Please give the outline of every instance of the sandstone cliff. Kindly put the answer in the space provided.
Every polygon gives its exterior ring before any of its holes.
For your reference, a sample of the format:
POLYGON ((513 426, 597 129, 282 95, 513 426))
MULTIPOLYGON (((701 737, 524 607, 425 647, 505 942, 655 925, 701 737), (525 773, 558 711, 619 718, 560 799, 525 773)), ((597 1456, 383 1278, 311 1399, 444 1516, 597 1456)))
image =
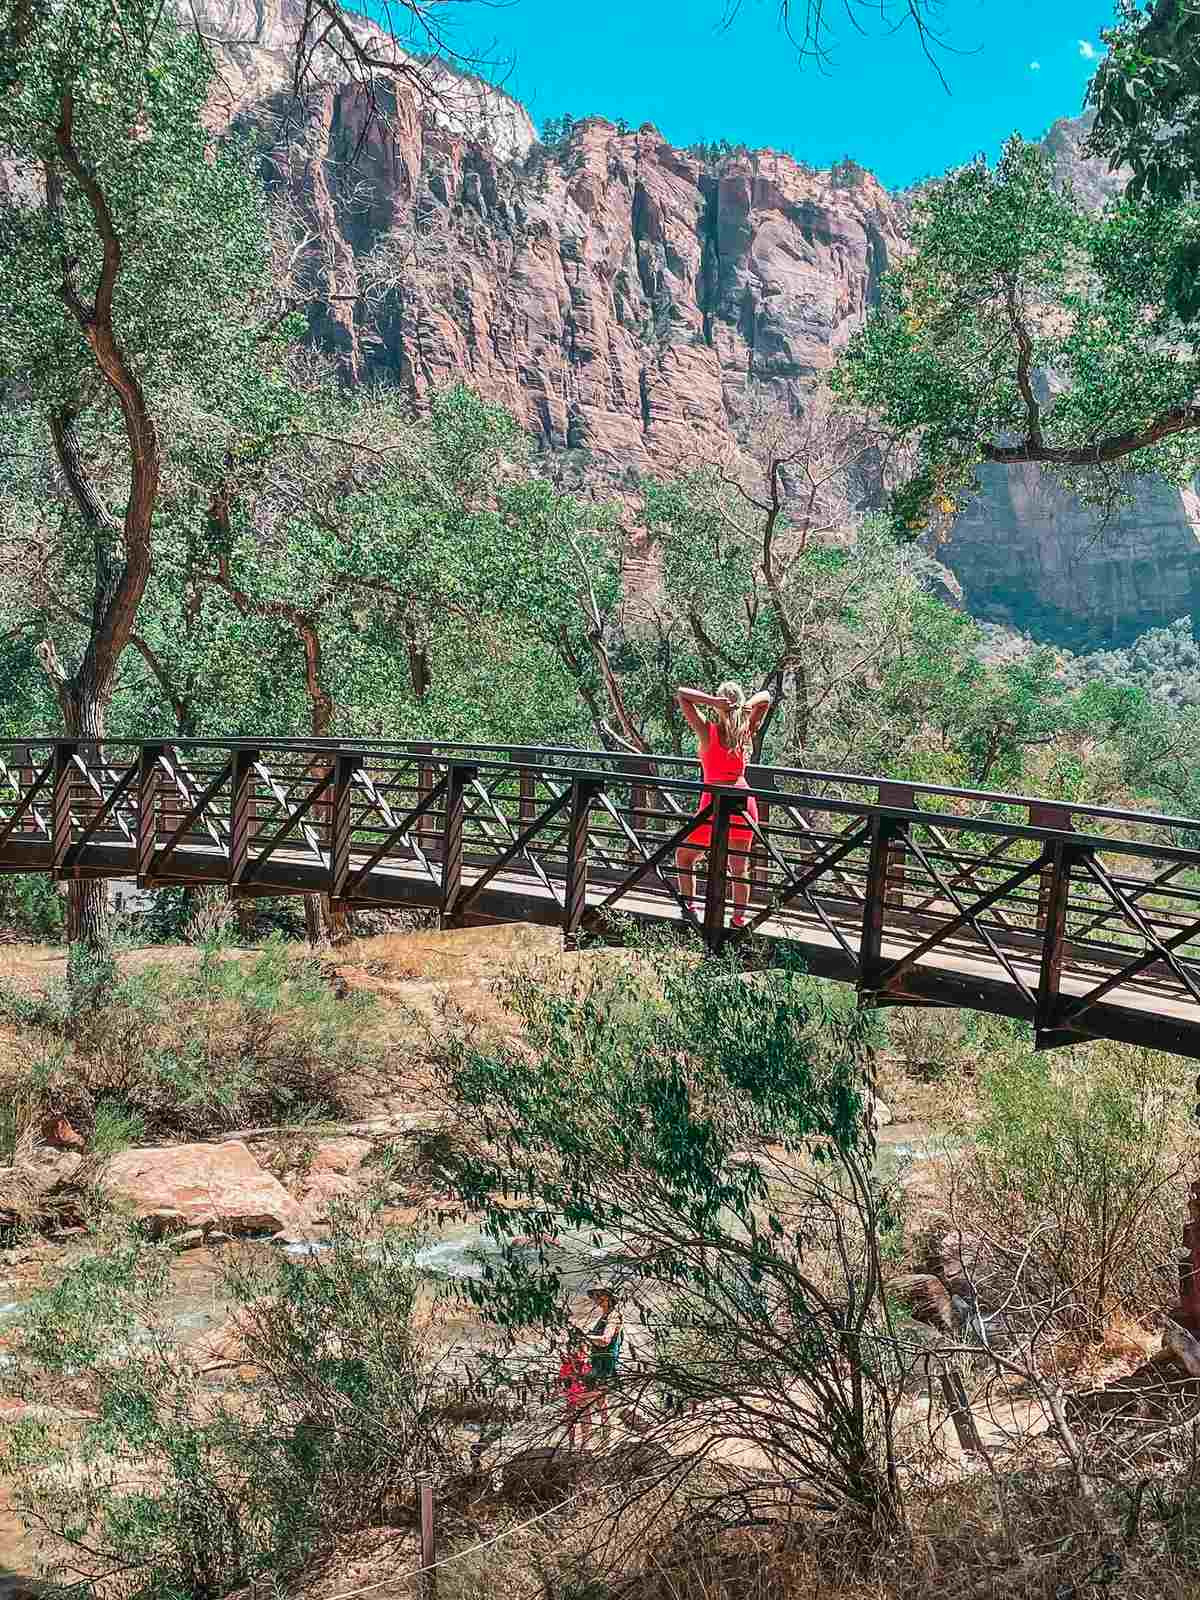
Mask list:
MULTIPOLYGON (((908 204, 861 171, 815 172, 769 151, 707 163, 667 143, 650 124, 628 133, 598 118, 587 121, 560 148, 518 154, 457 133, 400 101, 392 128, 365 129, 362 93, 332 86, 310 102, 304 188, 315 206, 340 296, 351 294, 364 268, 390 250, 405 263, 389 293, 355 312, 343 297, 314 318, 313 332, 357 376, 398 380, 417 398, 456 378, 509 406, 560 468, 605 488, 630 488, 640 476, 716 458, 731 445, 752 389, 797 408, 863 318, 891 261, 904 250, 908 204), (365 130, 366 143, 350 179, 347 159, 365 130)), ((1039 473, 985 472, 983 492, 938 552, 973 613, 1078 646, 1116 642, 1193 610, 1200 601, 1200 549, 1194 532, 1196 497, 1147 483, 1133 509, 1107 528, 1039 473)), ((1086 123, 1056 123, 1047 140, 1061 170, 1093 204, 1119 189, 1120 179, 1086 162, 1079 151, 1086 123)))
MULTIPOLYGON (((219 123, 256 108, 291 89, 295 81, 298 41, 306 13, 305 0, 173 0, 173 7, 186 27, 196 27, 214 48, 219 66, 212 102, 213 120, 219 123)), ((353 33, 374 59, 391 63, 419 78, 424 105, 437 124, 484 142, 504 156, 523 154, 533 144, 536 132, 525 108, 499 88, 460 68, 452 59, 426 59, 407 50, 382 28, 363 17, 352 20, 353 33)), ((306 62, 306 78, 344 85, 362 75, 345 43, 332 34, 328 42, 311 51, 306 62)), ((324 37, 324 23, 314 29, 314 36, 324 37)))

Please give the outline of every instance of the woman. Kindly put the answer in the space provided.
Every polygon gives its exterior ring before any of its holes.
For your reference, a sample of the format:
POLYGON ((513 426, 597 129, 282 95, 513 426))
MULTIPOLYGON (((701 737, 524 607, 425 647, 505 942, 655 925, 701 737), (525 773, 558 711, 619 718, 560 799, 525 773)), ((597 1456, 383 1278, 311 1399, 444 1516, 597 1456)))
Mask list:
POLYGON ((583 1336, 590 1353, 591 1377, 591 1396, 600 1415, 602 1436, 607 1436, 609 1429, 607 1391, 615 1380, 618 1358, 623 1340, 623 1322, 610 1289, 598 1287, 587 1291, 587 1296, 599 1314, 591 1329, 584 1332, 583 1336))
MULTIPOLYGON (((747 700, 740 684, 729 682, 721 684, 715 696, 681 686, 675 694, 686 720, 697 736, 699 757, 705 786, 698 810, 713 802, 712 788, 718 786, 748 788, 745 771, 757 731, 771 704, 771 696, 765 690, 747 700)), ((729 834, 728 870, 733 879, 734 928, 746 925, 749 896, 749 853, 754 836, 750 824, 758 821, 757 803, 752 797, 732 819, 729 834)), ((698 824, 686 838, 676 857, 682 894, 695 915, 695 865, 711 844, 711 820, 698 824)))

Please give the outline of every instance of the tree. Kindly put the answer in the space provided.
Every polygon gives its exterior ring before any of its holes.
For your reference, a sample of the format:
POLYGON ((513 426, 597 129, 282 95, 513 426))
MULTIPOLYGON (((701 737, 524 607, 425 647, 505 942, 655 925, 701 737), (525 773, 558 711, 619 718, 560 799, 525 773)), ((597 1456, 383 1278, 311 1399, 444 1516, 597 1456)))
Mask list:
MULTIPOLYGON (((939 53, 952 50, 941 29, 939 14, 942 8, 942 0, 839 0, 778 0, 778 16, 780 25, 802 64, 811 62, 824 69, 832 65, 836 48, 833 19, 840 14, 852 31, 861 35, 865 32, 864 24, 882 24, 884 33, 890 36, 904 30, 911 30, 945 90, 949 89, 937 58, 939 53)), ((734 22, 743 8, 743 0, 725 0, 724 23, 727 27, 734 22)))
POLYGON ((1132 0, 1120 0, 1118 24, 1101 35, 1108 51, 1089 87, 1088 100, 1096 108, 1096 120, 1089 141, 1090 152, 1107 159, 1111 168, 1128 167, 1132 171, 1127 192, 1131 199, 1153 198, 1170 203, 1195 198, 1200 187, 1200 11, 1188 0, 1158 0, 1141 8, 1132 0))
POLYGON ((1014 138, 993 170, 981 158, 921 195, 915 203, 914 250, 884 281, 880 308, 852 340, 832 382, 844 403, 867 410, 892 439, 915 450, 915 468, 891 500, 895 531, 912 539, 940 519, 949 520, 976 487, 980 463, 1043 465, 1091 503, 1110 509, 1130 476, 1158 473, 1183 482, 1197 469, 1200 361, 1187 309, 1200 304, 1193 267, 1197 215, 1192 207, 1121 200, 1094 216, 1055 180, 1048 157, 1039 148, 1014 138))
MULTIPOLYGON (((13 406, 47 435, 71 508, 52 529, 43 520, 39 457, 22 464, 29 494, 2 528, 6 543, 23 548, 33 528, 53 538, 70 593, 63 600, 87 635, 76 662, 64 665, 49 638, 38 653, 54 685, 66 732, 90 741, 102 740, 119 663, 129 644, 153 564, 156 517, 172 457, 178 470, 193 471, 209 452, 207 421, 248 369, 261 363, 261 326, 254 314, 267 284, 262 195, 244 148, 210 141, 201 119, 211 68, 198 39, 183 35, 152 0, 127 0, 107 11, 78 2, 47 8, 8 0, 0 14, 8 85, 0 97, 0 146, 12 153, 27 181, 25 197, 0 213, 0 375, 13 406), (185 386, 192 404, 181 409, 174 403, 185 386)), ((73 884, 70 937, 94 943, 102 940, 103 885, 73 884)))

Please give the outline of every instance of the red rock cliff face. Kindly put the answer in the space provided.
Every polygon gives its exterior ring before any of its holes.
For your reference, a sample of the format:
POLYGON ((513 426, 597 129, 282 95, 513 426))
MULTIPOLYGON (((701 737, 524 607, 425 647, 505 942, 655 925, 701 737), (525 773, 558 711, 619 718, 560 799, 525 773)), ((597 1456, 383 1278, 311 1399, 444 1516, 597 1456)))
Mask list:
POLYGON ((902 247, 903 207, 867 175, 851 189, 768 152, 710 168, 669 145, 650 127, 625 135, 601 120, 587 122, 563 151, 505 162, 478 144, 426 125, 402 108, 395 136, 371 129, 354 176, 371 198, 366 211, 340 192, 334 178, 362 131, 362 105, 354 91, 329 91, 312 107, 309 134, 315 161, 306 181, 328 244, 332 229, 343 295, 367 274, 372 251, 400 248, 409 258, 395 290, 369 312, 329 311, 316 328, 357 376, 388 374, 419 396, 458 378, 506 405, 547 449, 585 453, 591 475, 612 483, 721 456, 752 385, 799 404, 860 322, 894 253, 902 247))

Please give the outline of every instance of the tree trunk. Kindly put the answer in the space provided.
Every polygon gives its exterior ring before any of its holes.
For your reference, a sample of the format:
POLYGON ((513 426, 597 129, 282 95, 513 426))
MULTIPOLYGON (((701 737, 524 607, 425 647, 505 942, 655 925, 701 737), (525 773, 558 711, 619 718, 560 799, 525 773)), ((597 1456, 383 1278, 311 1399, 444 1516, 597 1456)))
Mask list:
MULTIPOLYGON (((81 945, 93 952, 107 952, 110 943, 111 927, 108 911, 108 894, 106 880, 73 879, 68 886, 66 929, 68 943, 81 945)), ((105 732, 105 706, 99 695, 82 690, 77 681, 61 685, 59 696, 67 735, 101 748, 105 732)))

